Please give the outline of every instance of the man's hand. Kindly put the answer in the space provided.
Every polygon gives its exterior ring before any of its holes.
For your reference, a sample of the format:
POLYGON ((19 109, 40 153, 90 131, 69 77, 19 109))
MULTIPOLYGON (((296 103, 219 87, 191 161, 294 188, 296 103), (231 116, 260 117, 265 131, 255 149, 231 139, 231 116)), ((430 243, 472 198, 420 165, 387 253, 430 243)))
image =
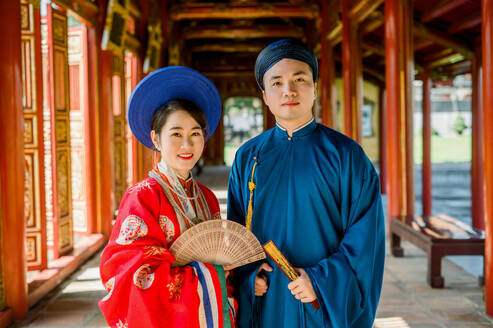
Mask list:
POLYGON ((273 270, 271 266, 267 263, 263 263, 258 270, 255 279, 255 296, 262 296, 267 292, 268 288, 268 284, 265 276, 262 275, 261 272, 263 270, 270 272, 274 271, 273 270))
POLYGON ((309 303, 317 299, 316 295, 309 277, 303 269, 299 268, 300 269, 296 269, 300 275, 297 279, 289 283, 288 286, 291 292, 295 297, 297 299, 304 303, 309 303))

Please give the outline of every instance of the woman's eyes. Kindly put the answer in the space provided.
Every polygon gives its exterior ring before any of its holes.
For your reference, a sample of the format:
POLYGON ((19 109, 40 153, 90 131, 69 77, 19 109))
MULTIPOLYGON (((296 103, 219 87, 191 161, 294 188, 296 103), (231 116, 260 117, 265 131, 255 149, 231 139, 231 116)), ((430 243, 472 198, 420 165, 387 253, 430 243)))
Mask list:
MULTIPOLYGON (((174 137, 181 137, 182 135, 181 133, 175 132, 176 133, 172 133, 171 136, 174 137)), ((190 135, 193 136, 200 136, 203 135, 199 132, 194 132, 190 135)))

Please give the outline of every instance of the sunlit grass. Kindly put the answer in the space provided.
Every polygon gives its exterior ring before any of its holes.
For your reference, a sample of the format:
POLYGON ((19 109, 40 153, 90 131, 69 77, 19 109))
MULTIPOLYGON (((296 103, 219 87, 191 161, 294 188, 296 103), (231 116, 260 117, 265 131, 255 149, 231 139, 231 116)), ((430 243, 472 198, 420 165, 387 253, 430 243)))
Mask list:
MULTIPOLYGON (((457 162, 467 162, 471 161, 471 151, 472 147, 470 134, 458 136, 450 137, 432 136, 431 147, 431 157, 432 163, 457 162)), ((414 140, 414 158, 416 163, 422 163, 423 158, 422 155, 422 135, 416 134, 414 140)))

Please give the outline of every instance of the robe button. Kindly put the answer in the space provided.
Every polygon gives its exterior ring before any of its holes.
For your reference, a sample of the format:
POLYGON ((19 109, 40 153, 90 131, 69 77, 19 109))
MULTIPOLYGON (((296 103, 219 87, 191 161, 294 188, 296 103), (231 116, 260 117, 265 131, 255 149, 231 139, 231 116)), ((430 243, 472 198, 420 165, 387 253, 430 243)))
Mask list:
POLYGON ((290 137, 288 137, 288 140, 292 140, 292 138, 290 137))

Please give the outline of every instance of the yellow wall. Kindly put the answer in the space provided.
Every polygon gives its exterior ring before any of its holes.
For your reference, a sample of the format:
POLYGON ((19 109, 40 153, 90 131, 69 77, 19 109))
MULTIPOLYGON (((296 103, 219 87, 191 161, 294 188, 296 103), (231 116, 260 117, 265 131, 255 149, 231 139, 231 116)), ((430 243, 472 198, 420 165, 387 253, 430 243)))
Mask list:
MULTIPOLYGON (((363 96, 374 103, 373 116, 373 120, 372 120, 374 136, 370 137, 364 137, 362 141, 362 146, 370 160, 375 161, 379 161, 379 137, 380 133, 379 124, 380 107, 379 96, 379 87, 369 82, 365 81, 363 83, 363 96)), ((344 132, 343 90, 343 83, 342 78, 337 78, 335 81, 336 85, 338 106, 336 127, 339 131, 344 132)))
POLYGON ((370 159, 370 160, 375 161, 379 160, 379 134, 380 136, 379 121, 380 113, 379 90, 378 86, 375 85, 364 80, 363 87, 363 96, 374 103, 373 116, 372 120, 374 136, 368 137, 363 138, 362 142, 362 146, 370 159))

